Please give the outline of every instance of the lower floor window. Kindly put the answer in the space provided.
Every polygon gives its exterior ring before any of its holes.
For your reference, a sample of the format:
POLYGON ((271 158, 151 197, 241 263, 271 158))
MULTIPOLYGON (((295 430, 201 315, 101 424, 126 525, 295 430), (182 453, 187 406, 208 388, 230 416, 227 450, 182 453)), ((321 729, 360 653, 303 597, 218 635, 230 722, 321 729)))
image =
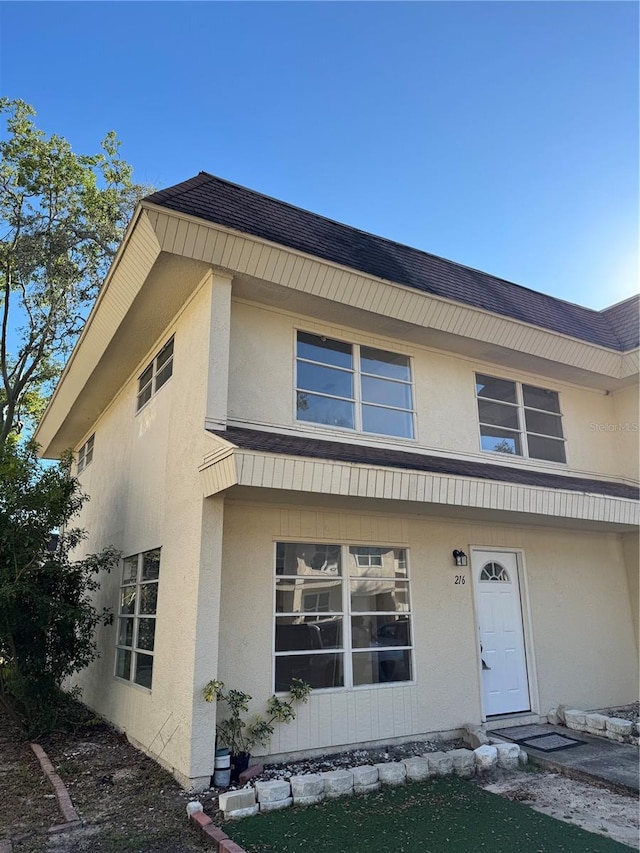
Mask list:
POLYGON ((120 592, 116 657, 116 676, 136 683, 151 689, 153 669, 157 603, 160 562, 160 548, 125 558, 123 562, 123 568, 120 592))
POLYGON ((413 679, 411 613, 407 554, 404 549, 304 543, 277 543, 275 573, 275 691, 286 691, 294 678, 300 678, 316 689, 357 686, 409 681, 413 679))

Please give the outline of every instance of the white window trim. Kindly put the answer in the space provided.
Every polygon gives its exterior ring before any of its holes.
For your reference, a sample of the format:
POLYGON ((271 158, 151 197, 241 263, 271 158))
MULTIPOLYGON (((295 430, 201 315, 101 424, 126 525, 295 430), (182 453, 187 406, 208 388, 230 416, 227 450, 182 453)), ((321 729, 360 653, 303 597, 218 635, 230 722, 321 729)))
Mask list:
POLYGON ((293 422, 299 426, 319 427, 328 430, 334 430, 352 435, 357 434, 388 439, 388 440, 417 443, 416 398, 413 357, 403 352, 388 349, 384 346, 368 343, 361 343, 297 326, 294 330, 294 354, 293 411, 293 422), (350 398, 316 392, 308 392, 321 397, 354 403, 354 428, 346 427, 297 418, 298 368, 299 360, 309 364, 314 364, 352 374, 353 378, 354 396, 350 398), (351 347, 352 355, 352 369, 303 358, 299 359, 297 353, 298 333, 307 334, 336 341, 351 347), (411 394, 412 409, 407 409, 378 403, 370 404, 362 401, 362 380, 363 375, 409 386, 411 394), (393 411, 406 413, 411 416, 412 436, 402 436, 384 433, 365 431, 362 425, 363 420, 362 413, 363 405, 373 405, 393 411), (360 354, 363 347, 378 350, 406 358, 409 366, 410 381, 400 380, 390 377, 382 377, 362 371, 360 354))
POLYGON ((473 375, 476 421, 480 451, 484 454, 490 454, 501 459, 525 460, 532 463, 564 468, 568 467, 568 446, 563 413, 561 403, 561 393, 555 389, 543 387, 534 380, 521 380, 482 370, 474 370, 473 375), (517 411, 518 430, 508 428, 496 427, 519 436, 523 452, 510 454, 483 448, 480 416, 478 404, 479 399, 513 407, 517 411), (485 397, 480 397, 477 391, 477 378, 478 374, 514 384, 516 391, 516 402, 512 403, 485 397), (525 411, 537 412, 559 418, 562 428, 562 438, 534 432, 526 429, 525 411), (565 461, 551 460, 529 455, 528 435, 547 439, 561 443, 564 449, 565 461), (525 405, 523 395, 523 385, 537 388, 557 394, 559 412, 555 413, 525 405))
MULTIPOLYGON (((350 547, 367 547, 404 551, 406 568, 406 579, 410 607, 405 615, 410 619, 411 646, 392 646, 378 647, 382 650, 409 651, 412 678, 405 681, 382 682, 354 685, 353 680, 351 622, 351 615, 372 615, 368 612, 351 611, 350 600, 350 581, 352 577, 348 572, 338 575, 326 575, 340 580, 342 588, 342 610, 340 614, 343 620, 343 647, 332 651, 343 656, 344 686, 313 688, 313 693, 341 693, 366 690, 375 690, 416 685, 415 638, 415 629, 410 555, 406 545, 397 545, 348 542, 340 545, 341 553, 341 560, 344 572, 350 547)), ((305 616, 304 612, 298 614, 278 613, 276 607, 277 577, 302 577, 303 576, 276 575, 276 556, 278 543, 285 544, 305 544, 312 541, 299 538, 278 537, 273 543, 272 564, 272 616, 271 685, 277 695, 286 695, 286 691, 275 691, 275 658, 296 652, 276 652, 276 620, 277 616, 298 615, 305 616)), ((332 649, 316 650, 310 649, 298 651, 299 656, 330 654, 332 649)), ((335 541, 326 541, 314 540, 317 544, 338 545, 335 541)), ((386 615, 375 613, 373 615, 386 615)))
POLYGON ((137 557, 137 571, 135 583, 123 583, 122 573, 118 590, 118 604, 116 618, 116 643, 114 665, 114 677, 119 681, 133 686, 150 694, 152 689, 138 683, 135 679, 137 653, 143 654, 153 658, 152 667, 152 687, 153 685, 153 672, 155 668, 155 641, 157 637, 154 629, 154 649, 150 650, 137 647, 137 643, 140 619, 150 619, 157 620, 157 601, 155 613, 151 614, 139 612, 141 598, 140 591, 143 586, 154 584, 159 588, 159 578, 146 581, 141 580, 144 555, 151 551, 162 550, 159 548, 152 548, 140 553, 130 555, 122 560, 121 571, 125 561, 137 557), (135 607, 133 614, 120 614, 120 602, 122 590, 128 587, 135 588, 135 607), (121 618, 130 619, 133 623, 132 646, 127 646, 118 642, 121 618), (130 651, 131 655, 130 670, 128 679, 117 674, 118 656, 118 650, 130 651))
POLYGON ((174 346, 174 336, 172 335, 155 354, 153 359, 147 364, 137 377, 138 389, 136 393, 136 414, 143 409, 162 387, 164 387, 171 378, 173 374, 174 346), (157 383, 158 375, 167 369, 167 365, 171 365, 171 371, 168 377, 158 387, 157 383), (171 354, 162 365, 158 368, 158 359, 171 344, 172 349, 171 354), (152 372, 149 379, 142 388, 140 385, 141 380, 144 375, 150 368, 152 372), (150 388, 151 392, 148 398, 141 403, 140 401, 142 394, 150 388))
POLYGON ((95 440, 95 433, 93 433, 78 450, 77 457, 77 473, 79 474, 90 465, 93 459, 95 440))

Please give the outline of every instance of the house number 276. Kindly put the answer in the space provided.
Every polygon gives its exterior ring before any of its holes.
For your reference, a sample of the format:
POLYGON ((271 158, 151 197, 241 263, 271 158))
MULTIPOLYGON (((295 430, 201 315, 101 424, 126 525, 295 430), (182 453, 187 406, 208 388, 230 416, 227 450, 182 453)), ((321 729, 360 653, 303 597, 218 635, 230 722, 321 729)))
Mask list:
POLYGON ((455 582, 454 580, 455 585, 464 585, 466 582, 466 576, 464 575, 456 575, 455 578, 455 582))

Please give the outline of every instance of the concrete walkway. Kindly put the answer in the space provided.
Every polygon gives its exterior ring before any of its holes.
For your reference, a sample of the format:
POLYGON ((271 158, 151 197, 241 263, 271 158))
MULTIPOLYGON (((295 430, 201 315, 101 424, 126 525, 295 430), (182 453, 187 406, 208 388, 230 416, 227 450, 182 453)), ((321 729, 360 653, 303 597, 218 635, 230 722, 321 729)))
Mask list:
MULTIPOLYGON (((586 742, 584 744, 561 750, 550 752, 535 749, 530 742, 521 745, 528 755, 531 761, 539 766, 576 778, 604 783, 619 791, 637 795, 640 790, 640 769, 638 748, 632 745, 616 743, 610 740, 575 731, 562 727, 545 724, 536 727, 542 732, 555 733, 586 742)), ((517 727, 511 727, 509 737, 496 735, 492 730, 490 736, 506 740, 514 740, 518 738, 517 727)), ((531 729, 531 726, 522 726, 524 735, 526 729, 531 729)))

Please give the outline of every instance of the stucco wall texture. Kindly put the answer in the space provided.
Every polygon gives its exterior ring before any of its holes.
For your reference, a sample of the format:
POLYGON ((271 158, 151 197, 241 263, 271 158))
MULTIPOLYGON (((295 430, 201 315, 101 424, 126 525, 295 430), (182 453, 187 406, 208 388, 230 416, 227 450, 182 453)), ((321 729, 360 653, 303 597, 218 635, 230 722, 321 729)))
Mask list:
POLYGON ((77 523, 92 532, 83 549, 85 553, 113 544, 127 556, 161 546, 161 561, 152 692, 114 676, 120 570, 101 579, 102 586, 95 604, 113 609, 114 623, 97 631, 100 660, 77 676, 84 700, 185 780, 191 779, 194 747, 193 721, 195 650, 199 602, 213 569, 201 550, 215 506, 214 499, 203 508, 197 469, 208 446, 208 435, 191 425, 204 423, 207 392, 211 283, 207 280, 150 352, 138 370, 95 424, 94 461, 81 473, 81 487, 91 496, 77 523), (136 414, 137 377, 171 335, 175 333, 173 374, 169 382, 136 414))
MULTIPOLYGON (((358 344, 362 344, 407 355, 412 358, 418 446, 454 454, 477 455, 483 461, 494 461, 497 455, 480 452, 474 374, 478 372, 534 385, 559 392, 568 463, 559 469, 611 477, 638 477, 637 432, 628 434, 610 428, 620 420, 637 424, 637 388, 610 394, 514 369, 509 365, 477 361, 386 337, 367 334, 334 324, 323 323, 278 309, 234 300, 232 304, 229 398, 228 414, 230 421, 301 427, 295 422, 294 373, 295 338, 297 329, 358 344), (267 358, 268 369, 260 369, 267 358)), ((558 470, 558 465, 526 459, 527 466, 542 470, 558 470)), ((345 431, 321 429, 323 434, 344 435, 345 431)))
POLYGON ((266 697, 273 691, 273 605, 275 540, 407 547, 409 558, 415 651, 415 685, 315 692, 291 725, 278 727, 269 752, 276 754, 454 729, 466 723, 482 721, 474 594, 470 568, 459 570, 452 565, 452 548, 461 547, 468 553, 473 546, 519 551, 527 653, 533 711, 544 714, 560 701, 588 708, 634 701, 637 694, 637 657, 621 543, 617 535, 504 525, 451 522, 425 514, 395 515, 359 511, 316 509, 241 503, 228 500, 225 507, 219 677, 256 697, 266 697), (453 583, 460 570, 466 574, 466 584, 453 583), (260 607, 247 608, 247 600, 261 603, 260 607))
MULTIPOLYGON (((637 648, 629 598, 638 546, 614 533, 448 520, 430 515, 428 506, 412 515, 344 499, 339 509, 299 506, 294 494, 273 506, 258 493, 250 503, 233 491, 203 500, 197 467, 216 444, 204 429, 205 418, 294 427, 293 358, 296 328, 408 354, 413 360, 419 445, 483 457, 479 452, 474 390, 475 369, 560 391, 570 469, 611 477, 632 476, 636 461, 623 434, 617 443, 588 425, 632 417, 637 401, 629 391, 611 395, 339 327, 241 301, 232 302, 231 320, 216 314, 228 298, 230 286, 208 275, 79 445, 95 431, 94 459, 81 476, 82 488, 91 496, 78 522, 91 532, 84 553, 112 544, 126 556, 162 547, 152 692, 113 676, 117 622, 98 631, 99 660, 77 677, 87 703, 109 719, 186 784, 203 784, 212 772, 216 708, 203 702, 200 689, 213 676, 252 694, 258 711, 273 690, 273 553, 276 540, 395 546, 409 549, 416 675, 412 684, 314 692, 292 725, 277 728, 269 753, 280 754, 449 730, 482 720, 477 633, 470 568, 465 585, 454 585, 453 548, 492 547, 518 551, 533 711, 544 713, 559 701, 587 708, 632 701, 637 696, 637 648), (173 378, 136 414, 137 377, 171 335, 175 335, 173 378), (228 408, 216 380, 216 353, 229 352, 228 408)), ((118 571, 104 579, 96 604, 117 610, 120 577, 118 571)), ((523 463, 544 469, 545 463, 523 463)))

